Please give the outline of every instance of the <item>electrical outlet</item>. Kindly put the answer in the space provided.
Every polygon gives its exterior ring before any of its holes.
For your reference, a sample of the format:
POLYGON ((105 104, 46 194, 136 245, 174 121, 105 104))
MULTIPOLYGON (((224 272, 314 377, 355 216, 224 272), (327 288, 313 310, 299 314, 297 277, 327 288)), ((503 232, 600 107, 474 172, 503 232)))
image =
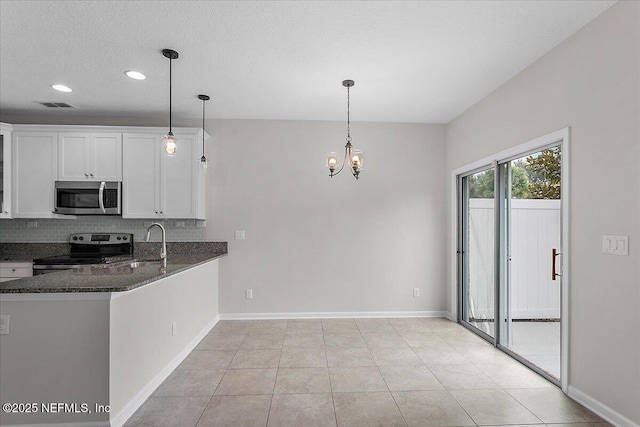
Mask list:
POLYGON ((38 226, 37 221, 27 221, 27 228, 37 228, 38 226))
POLYGON ((185 228, 185 221, 175 221, 175 227, 178 228, 185 228))
POLYGON ((252 299, 253 297, 252 289, 246 289, 245 292, 245 298, 248 299, 252 299))
POLYGON ((178 322, 174 321, 172 323, 172 336, 176 336, 177 334, 177 323, 178 322))
POLYGON ((413 297, 418 297, 420 296, 420 292, 419 288, 413 288, 413 297))
POLYGON ((0 315, 0 335, 9 335, 10 315, 0 315))
POLYGON ((236 230, 235 233, 235 240, 244 240, 245 238, 245 231, 243 230, 236 230))

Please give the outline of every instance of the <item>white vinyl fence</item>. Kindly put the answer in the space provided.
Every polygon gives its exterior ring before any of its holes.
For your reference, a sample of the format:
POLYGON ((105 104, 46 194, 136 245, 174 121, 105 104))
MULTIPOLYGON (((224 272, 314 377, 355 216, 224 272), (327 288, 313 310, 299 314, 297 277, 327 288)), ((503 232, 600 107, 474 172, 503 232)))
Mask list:
MULTIPOLYGON (((560 249, 560 200, 528 200, 513 199, 511 203, 511 235, 510 239, 511 253, 511 279, 510 296, 511 316, 515 319, 554 319, 560 317, 560 280, 551 281, 551 254, 552 248, 560 249)), ((470 300, 476 318, 493 318, 494 308, 494 199, 469 199, 469 234, 468 238, 469 272, 469 292, 470 300)))

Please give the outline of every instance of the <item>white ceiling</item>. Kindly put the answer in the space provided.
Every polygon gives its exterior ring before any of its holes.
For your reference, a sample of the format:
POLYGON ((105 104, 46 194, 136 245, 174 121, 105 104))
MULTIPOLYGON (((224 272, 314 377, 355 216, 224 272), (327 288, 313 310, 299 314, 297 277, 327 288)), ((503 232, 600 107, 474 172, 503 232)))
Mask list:
POLYGON ((4 115, 166 118, 168 108, 169 60, 160 54, 163 47, 177 50, 181 57, 173 62, 174 118, 201 118, 201 102, 195 97, 202 92, 213 97, 207 105, 207 118, 322 120, 345 120, 346 92, 340 81, 353 78, 356 84, 351 93, 352 121, 448 123, 612 5, 615 1, 194 1, 0 1, 0 112, 4 115), (73 111, 46 108, 36 103, 41 101, 68 102, 79 107, 73 111), (133 81, 122 73, 132 68, 148 75, 145 81, 133 81), (52 83, 64 83, 74 90, 67 95, 50 89, 52 83))

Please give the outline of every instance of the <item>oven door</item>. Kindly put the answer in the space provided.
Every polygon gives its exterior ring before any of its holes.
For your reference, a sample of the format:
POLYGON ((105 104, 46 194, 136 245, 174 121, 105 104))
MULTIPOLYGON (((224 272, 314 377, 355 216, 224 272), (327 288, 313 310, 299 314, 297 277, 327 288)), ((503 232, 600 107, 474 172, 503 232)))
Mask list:
POLYGON ((59 214, 82 215, 121 215, 121 182, 83 182, 55 181, 55 206, 54 211, 59 214))

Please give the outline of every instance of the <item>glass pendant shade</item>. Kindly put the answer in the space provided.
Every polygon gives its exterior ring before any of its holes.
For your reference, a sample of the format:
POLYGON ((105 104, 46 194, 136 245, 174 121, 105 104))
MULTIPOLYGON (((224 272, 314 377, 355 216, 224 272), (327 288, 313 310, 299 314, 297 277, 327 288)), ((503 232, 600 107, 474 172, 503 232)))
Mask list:
POLYGON ((200 160, 200 169, 204 172, 206 172, 208 167, 208 162, 205 156, 202 156, 200 160))
POLYGON ((176 153, 177 149, 177 145, 174 136, 171 131, 163 138, 165 151, 169 156, 173 156, 176 153))
POLYGON ((337 167, 338 163, 337 154, 334 152, 328 153, 326 165, 332 173, 337 167))
POLYGON ((359 149, 354 149, 351 151, 350 160, 352 168, 354 171, 358 171, 362 170, 363 166, 364 158, 363 151, 359 149))

